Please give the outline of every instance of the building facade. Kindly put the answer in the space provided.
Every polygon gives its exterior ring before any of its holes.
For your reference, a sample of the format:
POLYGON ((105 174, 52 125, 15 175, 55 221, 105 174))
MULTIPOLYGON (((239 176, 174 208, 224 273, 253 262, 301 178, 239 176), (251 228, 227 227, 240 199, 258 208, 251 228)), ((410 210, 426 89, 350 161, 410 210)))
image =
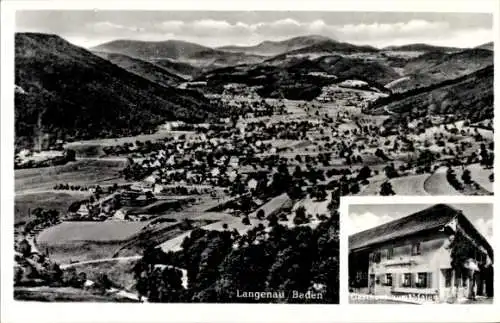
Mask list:
POLYGON ((353 235, 349 237, 349 278, 351 290, 374 295, 411 296, 439 302, 451 299, 473 297, 477 295, 492 296, 493 276, 493 251, 487 241, 460 211, 445 205, 437 205, 411 215, 353 235), (458 248, 452 242, 460 234, 473 247, 468 252, 468 258, 459 266, 453 266, 453 248, 458 248))

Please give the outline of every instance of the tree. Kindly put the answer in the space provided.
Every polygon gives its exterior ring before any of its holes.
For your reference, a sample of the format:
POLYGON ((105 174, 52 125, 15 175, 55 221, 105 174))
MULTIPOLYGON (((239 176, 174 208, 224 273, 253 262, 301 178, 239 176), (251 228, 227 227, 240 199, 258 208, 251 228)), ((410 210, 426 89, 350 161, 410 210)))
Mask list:
POLYGON ((380 189, 380 195, 384 196, 395 195, 395 193, 393 190, 391 183, 387 181, 385 181, 385 182, 381 184, 380 189))
POLYGON ((259 209, 256 215, 257 219, 262 220, 264 219, 265 215, 265 211, 263 209, 259 209))
POLYGON ((306 215, 306 210, 304 206, 299 206, 296 210, 295 212, 295 216, 293 220, 293 221, 295 225, 299 225, 304 224, 309 222, 309 220, 306 215))
POLYGON ((250 224, 250 220, 248 216, 248 215, 244 216, 242 219, 242 223, 245 225, 250 225, 251 223, 250 224))
MULTIPOLYGON (((103 273, 99 273, 95 282, 97 289, 98 287, 101 292, 104 292, 113 287, 113 283, 112 282, 107 275, 108 274, 103 273)), ((80 279, 85 280, 87 279, 82 276, 80 279)))
POLYGON ((375 152, 375 156, 380 158, 384 161, 390 160, 389 159, 382 149, 378 148, 377 148, 375 152))
POLYGON ((20 284, 22 282, 24 274, 24 272, 22 268, 18 266, 14 267, 14 284, 15 286, 20 284))
POLYGON ((461 177, 464 183, 467 184, 471 184, 472 180, 471 177, 470 170, 466 169, 463 172, 462 177, 461 177))
POLYGON ((418 166, 422 166, 431 165, 434 160, 435 160, 435 156, 430 150, 426 149, 419 154, 419 155, 417 159, 417 164, 418 166))
POLYGON ((390 163, 392 164, 387 165, 384 169, 385 173, 387 177, 387 178, 391 179, 399 176, 399 175, 394 166, 394 164, 390 163))
POLYGON ((278 224, 278 218, 275 213, 272 213, 268 215, 266 219, 268 220, 269 224, 269 226, 274 226, 278 224))
POLYGON ((240 199, 241 212, 242 211, 248 213, 250 210, 252 206, 252 199, 250 196, 246 195, 240 199))
POLYGON ((77 212, 81 205, 81 201, 76 201, 72 203, 71 203, 69 207, 68 208, 68 212, 73 213, 77 212))
POLYGON ((371 175, 371 170, 368 166, 364 166, 359 172, 357 176, 357 179, 362 181, 370 177, 371 175))
POLYGON ((352 184, 350 188, 350 192, 353 194, 356 194, 360 192, 360 188, 358 183, 353 183, 355 184, 352 184))
POLYGON ((19 244, 18 249, 19 251, 25 258, 30 256, 32 251, 31 244, 25 239, 23 239, 19 244))
POLYGON ((151 200, 155 198, 154 194, 150 191, 146 191, 145 194, 145 196, 147 200, 151 200))
POLYGON ((324 201, 326 199, 327 195, 326 191, 324 186, 319 186, 316 191, 316 199, 319 201, 324 201))
POLYGON ((64 153, 64 158, 65 156, 66 161, 75 161, 76 159, 76 155, 75 151, 71 149, 66 149, 64 153))

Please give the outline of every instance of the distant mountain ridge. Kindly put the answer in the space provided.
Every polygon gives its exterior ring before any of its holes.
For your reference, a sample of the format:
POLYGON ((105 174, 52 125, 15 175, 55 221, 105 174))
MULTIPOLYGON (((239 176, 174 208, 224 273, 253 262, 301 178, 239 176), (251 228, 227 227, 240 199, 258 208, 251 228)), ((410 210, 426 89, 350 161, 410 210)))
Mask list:
POLYGON ((325 36, 317 35, 309 35, 307 36, 300 36, 287 39, 280 41, 264 41, 256 45, 252 46, 226 46, 218 47, 218 49, 226 51, 235 52, 243 52, 249 54, 270 56, 274 55, 278 55, 289 51, 298 49, 310 46, 323 41, 331 41, 331 39, 325 36))
POLYGON ((114 40, 91 48, 92 51, 105 52, 110 52, 122 54, 136 58, 145 59, 147 60, 161 58, 166 58, 177 59, 183 57, 187 57, 197 52, 211 50, 211 48, 197 44, 178 40, 154 41, 124 40, 114 40))
POLYGON ((423 43, 413 43, 415 44, 411 44, 396 46, 390 46, 382 48, 382 50, 395 51, 410 51, 439 52, 448 52, 461 51, 465 49, 466 48, 453 47, 439 46, 431 45, 423 43))
POLYGON ((181 119, 193 121, 198 120, 203 121, 216 114, 207 99, 200 93, 161 85, 129 72, 83 48, 75 46, 58 36, 38 33, 15 33, 15 84, 23 91, 15 91, 15 118, 16 144, 22 147, 30 147, 38 134, 47 134, 56 139, 89 139, 99 137, 130 135, 153 130, 158 125, 168 120, 181 119))

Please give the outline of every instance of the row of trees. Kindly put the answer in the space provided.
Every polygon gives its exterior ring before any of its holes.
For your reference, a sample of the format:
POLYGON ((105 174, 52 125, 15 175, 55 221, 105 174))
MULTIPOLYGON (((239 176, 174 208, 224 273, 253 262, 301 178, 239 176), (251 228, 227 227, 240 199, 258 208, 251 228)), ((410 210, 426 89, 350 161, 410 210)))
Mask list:
POLYGON ((47 210, 42 208, 35 208, 31 213, 33 219, 25 224, 24 229, 25 234, 30 234, 36 229, 41 229, 57 224, 60 220, 60 214, 57 210, 51 209, 47 210))

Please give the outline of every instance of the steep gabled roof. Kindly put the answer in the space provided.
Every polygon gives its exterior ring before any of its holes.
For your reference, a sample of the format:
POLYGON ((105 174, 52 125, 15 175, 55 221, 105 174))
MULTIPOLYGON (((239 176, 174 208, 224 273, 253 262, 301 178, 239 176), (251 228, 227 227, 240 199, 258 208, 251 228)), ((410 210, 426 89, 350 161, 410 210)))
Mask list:
POLYGON ((461 212, 445 204, 438 204, 410 215, 358 233, 349 236, 349 251, 359 249, 387 241, 411 235, 423 231, 439 228, 447 223, 461 212))

